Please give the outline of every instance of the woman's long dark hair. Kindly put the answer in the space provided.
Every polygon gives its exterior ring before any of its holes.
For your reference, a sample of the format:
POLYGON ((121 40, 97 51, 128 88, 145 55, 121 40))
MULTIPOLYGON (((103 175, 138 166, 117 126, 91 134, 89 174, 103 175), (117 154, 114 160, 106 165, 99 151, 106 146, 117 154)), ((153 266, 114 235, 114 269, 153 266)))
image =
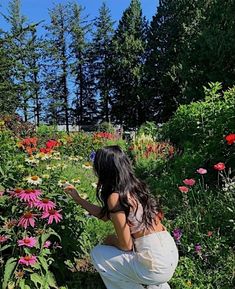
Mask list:
MULTIPOLYGON (((160 220, 163 215, 158 203, 154 197, 150 194, 146 184, 137 178, 134 173, 129 159, 119 146, 113 145, 115 146, 107 146, 97 151, 95 155, 94 164, 94 171, 98 177, 97 194, 97 198, 102 204, 102 215, 103 217, 106 213, 109 218, 110 213, 108 209, 107 201, 109 196, 114 192, 118 192, 120 204, 126 215, 128 217, 130 211, 130 207, 133 207, 128 200, 128 193, 136 200, 140 202, 143 208, 143 217, 142 221, 146 228, 151 228, 155 219, 156 214, 159 213, 160 220)), ((136 207, 135 214, 137 209, 136 207)))

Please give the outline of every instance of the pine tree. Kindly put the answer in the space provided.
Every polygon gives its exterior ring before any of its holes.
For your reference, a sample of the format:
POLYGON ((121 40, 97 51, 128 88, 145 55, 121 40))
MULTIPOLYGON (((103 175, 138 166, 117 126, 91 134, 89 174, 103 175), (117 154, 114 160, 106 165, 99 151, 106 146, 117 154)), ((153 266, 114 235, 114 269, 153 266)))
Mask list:
POLYGON ((9 48, 9 43, 12 40, 10 36, 5 33, 2 32, 0 38, 0 109, 1 115, 6 114, 11 114, 15 113, 16 110, 19 105, 19 102, 17 94, 16 86, 14 83, 12 75, 14 70, 15 62, 9 55, 7 48, 8 46, 9 48))
POLYGON ((109 8, 103 3, 99 11, 99 16, 95 22, 95 31, 93 34, 93 45, 92 43, 93 62, 95 70, 96 86, 98 94, 99 92, 100 110, 100 118, 103 120, 108 121, 110 120, 111 100, 111 83, 110 79, 109 74, 111 67, 112 49, 110 49, 112 38, 114 31, 113 24, 114 26, 114 20, 112 22, 109 8))
POLYGON ((51 123, 61 123, 66 125, 66 131, 69 132, 69 83, 69 48, 68 50, 69 42, 69 19, 68 6, 61 4, 57 4, 49 12, 51 20, 50 25, 46 27, 49 33, 47 43, 47 60, 45 78, 45 87, 49 100, 47 114, 48 121, 51 123))
POLYGON ((12 40, 7 43, 8 55, 14 62, 14 72, 11 76, 14 82, 17 92, 19 100, 19 108, 23 110, 24 119, 26 122, 29 118, 29 109, 31 97, 30 88, 29 76, 30 70, 26 62, 27 57, 28 41, 28 35, 30 27, 27 23, 27 18, 21 14, 21 0, 11 0, 9 3, 9 15, 4 17, 10 25, 10 39, 12 40))
POLYGON ((96 108, 97 106, 95 96, 95 81, 94 76, 93 65, 91 57, 91 48, 86 36, 90 33, 91 27, 91 23, 82 15, 83 9, 79 4, 73 3, 70 8, 71 9, 70 28, 71 35, 70 54, 72 58, 71 64, 71 68, 72 76, 74 80, 75 88, 75 98, 73 102, 75 107, 73 110, 75 119, 75 123, 79 125, 88 124, 94 123, 96 116, 96 108))
POLYGON ((139 0, 132 0, 130 5, 124 12, 117 29, 113 38, 112 44, 114 56, 112 60, 112 76, 113 104, 112 113, 115 121, 127 126, 128 127, 134 127, 141 124, 145 120, 145 116, 143 112, 143 101, 141 98, 141 78, 145 54, 146 40, 146 29, 147 25, 145 20, 142 16, 141 4, 139 0))

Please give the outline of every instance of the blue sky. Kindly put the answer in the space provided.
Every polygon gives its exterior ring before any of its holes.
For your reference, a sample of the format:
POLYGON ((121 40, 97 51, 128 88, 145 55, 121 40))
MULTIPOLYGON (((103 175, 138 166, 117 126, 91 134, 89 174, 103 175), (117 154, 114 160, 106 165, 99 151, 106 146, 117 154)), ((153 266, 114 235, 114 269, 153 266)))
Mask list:
MULTIPOLYGON (((53 5, 53 3, 63 3, 70 2, 67 0, 21 0, 22 4, 22 11, 23 15, 27 16, 30 22, 36 22, 41 20, 45 20, 45 24, 49 22, 48 12, 48 8, 51 8, 53 5)), ((110 8, 111 12, 112 18, 117 21, 121 18, 123 11, 127 8, 130 3, 130 0, 77 0, 78 3, 86 8, 85 13, 89 15, 90 20, 97 16, 100 5, 101 6, 102 2, 106 2, 107 6, 110 8)), ((143 12, 144 15, 150 20, 155 13, 159 2, 159 0, 141 0, 143 12)), ((0 0, 1 7, 0 8, 0 12, 6 13, 9 0, 0 0)), ((7 29, 5 21, 0 17, 0 28, 7 29)))

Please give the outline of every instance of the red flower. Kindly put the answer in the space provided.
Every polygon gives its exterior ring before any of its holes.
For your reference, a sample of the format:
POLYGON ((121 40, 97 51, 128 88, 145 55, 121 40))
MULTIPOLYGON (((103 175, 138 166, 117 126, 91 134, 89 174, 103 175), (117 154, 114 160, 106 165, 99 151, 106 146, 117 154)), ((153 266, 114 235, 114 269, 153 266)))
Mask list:
POLYGON ((234 142, 235 144, 235 134, 233 133, 228 135, 225 137, 225 138, 227 142, 227 144, 232 145, 234 142))
POLYGON ((214 168, 216 170, 221 171, 225 169, 225 164, 221 162, 220 162, 216 164, 215 163, 214 168))
POLYGON ((49 149, 53 149, 55 147, 59 145, 59 143, 55 140, 48 140, 46 143, 46 147, 49 149))
POLYGON ((189 190, 189 188, 185 186, 180 186, 178 187, 181 192, 183 193, 187 193, 189 190))

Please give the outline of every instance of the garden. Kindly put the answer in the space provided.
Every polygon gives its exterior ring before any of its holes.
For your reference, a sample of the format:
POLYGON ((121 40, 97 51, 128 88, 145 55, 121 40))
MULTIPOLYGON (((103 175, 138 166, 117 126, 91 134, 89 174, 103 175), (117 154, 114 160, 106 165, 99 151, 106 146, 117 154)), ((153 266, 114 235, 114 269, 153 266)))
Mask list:
POLYGON ((63 190, 63 183, 68 182, 74 185, 82 197, 96 204, 96 179, 92 167, 95 151, 106 145, 118 144, 131 158, 137 175, 149 185, 152 193, 161 203, 165 216, 163 222, 174 238, 180 253, 180 261, 170 285, 174 289, 188 288, 199 289, 232 289, 234 280, 234 239, 235 157, 235 87, 222 92, 220 83, 212 83, 204 90, 206 100, 180 106, 170 120, 161 126, 148 121, 140 127, 133 139, 127 141, 115 133, 111 126, 103 126, 110 131, 83 132, 69 133, 56 131, 54 127, 42 125, 37 128, 28 123, 22 122, 20 117, 6 116, 1 119, 0 128, 0 269, 1 289, 19 288, 24 289, 48 289, 52 288, 69 289, 84 289, 105 288, 98 274, 91 264, 89 253, 92 248, 103 240, 113 229, 109 222, 104 223, 90 215, 73 201, 63 190))

